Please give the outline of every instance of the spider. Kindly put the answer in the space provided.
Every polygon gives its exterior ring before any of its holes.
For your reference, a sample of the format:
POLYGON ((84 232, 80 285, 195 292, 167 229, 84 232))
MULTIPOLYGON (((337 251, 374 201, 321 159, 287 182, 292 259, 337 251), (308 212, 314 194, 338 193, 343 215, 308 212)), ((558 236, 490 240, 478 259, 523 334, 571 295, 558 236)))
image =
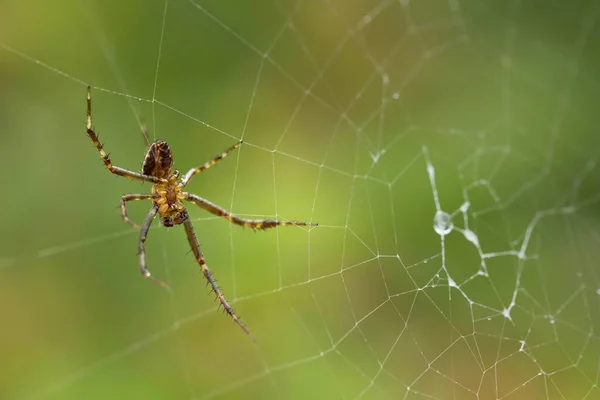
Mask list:
POLYGON ((141 173, 136 172, 115 166, 103 148, 96 133, 92 127, 91 102, 91 87, 87 87, 87 133, 95 146, 108 170, 113 174, 140 181, 153 182, 151 193, 133 194, 126 194, 122 196, 120 203, 121 215, 125 222, 140 230, 138 244, 140 271, 145 278, 167 289, 168 285, 152 275, 146 264, 145 244, 150 226, 158 213, 162 226, 169 227, 183 224, 190 247, 203 274, 221 305, 239 327, 251 337, 253 337, 249 329, 236 314, 225 298, 207 266, 192 224, 183 201, 188 201, 211 213, 224 218, 237 225, 262 230, 279 226, 317 226, 318 224, 310 222, 244 219, 234 215, 217 205, 199 196, 183 191, 193 176, 208 169, 227 156, 242 144, 241 140, 205 163, 189 170, 181 179, 178 171, 173 169, 173 154, 167 142, 163 140, 157 140, 150 144, 144 160, 141 173), (141 226, 127 216, 126 202, 151 199, 152 205, 141 226))

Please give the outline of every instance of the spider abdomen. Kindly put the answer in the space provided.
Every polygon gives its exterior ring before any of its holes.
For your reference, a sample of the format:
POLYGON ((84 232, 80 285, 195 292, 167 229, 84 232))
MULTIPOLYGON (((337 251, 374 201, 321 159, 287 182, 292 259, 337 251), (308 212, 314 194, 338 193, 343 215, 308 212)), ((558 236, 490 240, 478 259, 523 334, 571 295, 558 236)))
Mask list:
POLYGON ((162 140, 157 140, 151 144, 147 152, 143 163, 142 172, 145 175, 155 176, 159 178, 165 179, 169 177, 173 163, 173 156, 170 147, 166 141, 162 140))

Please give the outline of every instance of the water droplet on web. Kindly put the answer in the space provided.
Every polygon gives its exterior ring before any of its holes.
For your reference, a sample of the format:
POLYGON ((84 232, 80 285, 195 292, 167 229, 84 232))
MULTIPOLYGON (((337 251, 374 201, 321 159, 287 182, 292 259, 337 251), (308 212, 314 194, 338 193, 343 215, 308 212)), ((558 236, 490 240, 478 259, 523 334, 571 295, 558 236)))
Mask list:
POLYGON ((468 201, 464 203, 460 206, 460 208, 461 212, 466 213, 468 210, 470 206, 470 202, 468 201))
POLYGON ((428 174, 430 177, 434 177, 435 175, 435 171, 434 167, 430 164, 428 162, 427 166, 427 170, 428 174))
POLYGON ((452 223, 451 217, 448 213, 441 211, 437 211, 434 217, 434 228, 435 232, 442 236, 449 234, 453 230, 454 226, 453 221, 452 223))
POLYGON ((474 244, 475 246, 479 246, 478 238, 476 234, 473 231, 469 230, 465 230, 464 233, 465 238, 470 242, 474 244))

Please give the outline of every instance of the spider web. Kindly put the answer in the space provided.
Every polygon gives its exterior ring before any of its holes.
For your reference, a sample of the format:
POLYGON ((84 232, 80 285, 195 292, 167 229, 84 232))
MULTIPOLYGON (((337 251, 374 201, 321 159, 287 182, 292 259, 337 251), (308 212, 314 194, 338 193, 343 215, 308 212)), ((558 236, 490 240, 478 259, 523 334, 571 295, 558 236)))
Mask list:
MULTIPOLYGON (((600 6, 592 2, 358 1, 275 1, 232 2, 167 0, 161 3, 68 2, 53 11, 23 2, 3 6, 0 51, 3 90, 0 127, 7 132, 2 160, 6 188, 0 252, 0 299, 4 327, 0 336, 2 397, 21 399, 137 398, 200 399, 225 398, 600 399, 600 320, 598 144, 594 113, 599 93, 600 6), (148 187, 109 176, 84 134, 85 86, 93 85, 93 121, 116 165, 137 170, 144 154, 140 125, 147 124, 152 137, 170 141, 180 171, 198 165, 242 138, 243 147, 192 181, 188 189, 245 217, 319 221, 318 229, 286 228, 255 234, 189 207, 208 264, 228 298, 258 339, 254 344, 212 302, 181 230, 153 226, 147 243, 149 268, 174 289, 170 294, 143 280, 136 271, 137 233, 120 220, 117 204, 120 193, 148 191, 148 187)), ((140 221, 148 205, 132 204, 130 215, 140 221)))

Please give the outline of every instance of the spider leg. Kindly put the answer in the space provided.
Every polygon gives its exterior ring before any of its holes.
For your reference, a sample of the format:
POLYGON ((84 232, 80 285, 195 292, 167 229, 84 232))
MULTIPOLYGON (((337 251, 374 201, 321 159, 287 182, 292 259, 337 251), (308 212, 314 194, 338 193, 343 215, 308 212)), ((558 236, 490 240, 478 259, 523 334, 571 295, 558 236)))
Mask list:
POLYGON ((165 182, 166 180, 153 176, 145 175, 119 167, 113 165, 108 155, 104 150, 102 145, 99 141, 98 136, 95 132, 92 127, 91 104, 91 89, 88 85, 87 98, 87 123, 86 125, 88 134, 102 158, 105 165, 110 172, 117 175, 127 177, 132 179, 156 183, 165 182))
POLYGON ((150 210, 146 216, 142 225, 139 240, 139 250, 140 266, 140 270, 143 276, 147 279, 159 285, 168 290, 170 290, 169 286, 164 282, 153 277, 150 271, 146 266, 145 243, 149 229, 158 211, 158 206, 154 205, 150 210))
POLYGON ((130 201, 145 200, 153 199, 154 195, 152 194, 127 194, 122 197, 120 203, 121 212, 122 218, 123 216, 124 221, 128 223, 134 227, 139 230, 141 228, 136 222, 132 220, 127 216, 126 205, 125 203, 130 201))
POLYGON ((217 205, 199 196, 185 192, 183 194, 185 199, 208 211, 213 214, 224 218, 235 224, 254 229, 266 229, 278 226, 317 226, 317 223, 294 221, 270 220, 266 220, 246 219, 238 217, 229 212, 217 205))
POLYGON ((205 262, 204 258, 191 221, 188 217, 183 223, 187 235, 188 241, 196 259, 201 268, 203 274, 211 286, 212 290, 225 310, 232 318, 236 324, 254 340, 254 338, 247 326, 243 323, 235 313, 233 309, 226 300, 221 292, 208 267, 205 262))
POLYGON ((146 147, 148 147, 149 148, 151 144, 149 140, 148 129, 145 121, 143 119, 141 122, 141 129, 143 137, 146 147))
POLYGON ((184 187, 188 184, 190 180, 193 176, 202 172, 211 167, 219 161, 228 156, 228 154, 239 147, 242 143, 241 139, 240 141, 204 164, 200 166, 190 169, 181 180, 181 186, 184 187))

